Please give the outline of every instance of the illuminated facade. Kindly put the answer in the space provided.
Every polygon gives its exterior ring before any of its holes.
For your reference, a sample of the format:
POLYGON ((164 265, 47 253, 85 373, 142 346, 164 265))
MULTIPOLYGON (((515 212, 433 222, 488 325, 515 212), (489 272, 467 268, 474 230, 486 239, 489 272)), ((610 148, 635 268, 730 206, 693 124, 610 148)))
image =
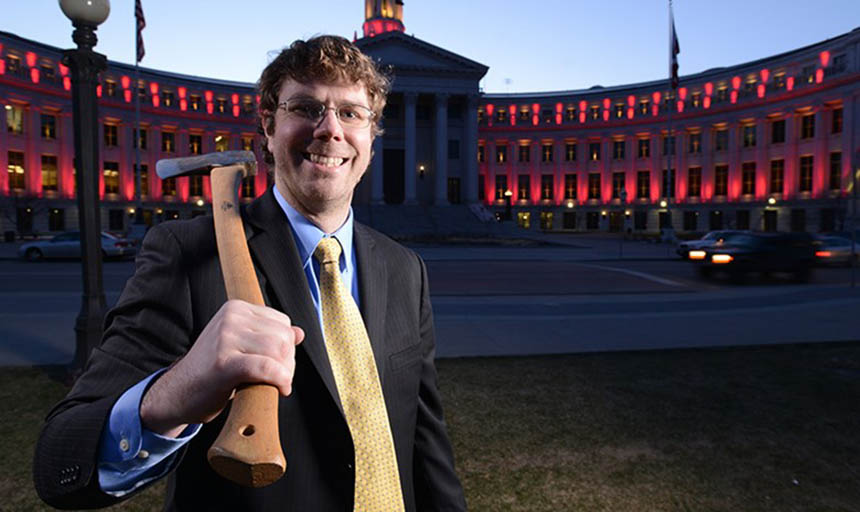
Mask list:
MULTIPOLYGON (((388 205, 471 209, 477 216, 510 211, 523 228, 554 230, 655 232, 671 218, 674 229, 688 232, 720 227, 820 231, 841 230, 850 211, 852 172, 860 142, 860 30, 766 59, 682 77, 677 93, 670 90, 668 80, 575 91, 517 94, 481 94, 478 84, 488 67, 404 34, 402 1, 366 0, 365 36, 355 43, 394 72, 393 90, 384 115, 385 135, 374 142, 374 161, 355 194, 355 206, 388 205)), ((0 99, 7 124, 0 137, 0 195, 0 230, 43 233, 77 228, 69 70, 60 63, 62 50, 0 31, 0 99)), ((153 173, 157 159, 232 149, 251 149, 259 155, 254 84, 224 81, 141 68, 137 86, 141 101, 141 206, 146 223, 206 213, 211 196, 207 177, 161 180, 153 173)), ((102 227, 118 231, 127 230, 136 202, 134 67, 111 61, 99 87, 102 227)), ((242 186, 246 201, 263 193, 270 181, 263 171, 242 186)))

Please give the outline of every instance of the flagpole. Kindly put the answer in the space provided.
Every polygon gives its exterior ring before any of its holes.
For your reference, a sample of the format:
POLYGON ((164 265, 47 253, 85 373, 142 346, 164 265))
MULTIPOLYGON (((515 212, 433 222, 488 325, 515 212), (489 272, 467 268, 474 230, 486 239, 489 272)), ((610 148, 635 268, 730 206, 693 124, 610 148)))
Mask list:
POLYGON ((674 239, 674 225, 672 217, 672 201, 675 195, 675 176, 672 172, 673 160, 674 155, 677 150, 677 146, 676 142, 672 137, 672 117, 673 103, 675 100, 673 93, 675 89, 673 80, 675 71, 673 66, 675 46, 674 42, 676 38, 674 31, 674 24, 672 12, 672 0, 669 0, 669 19, 670 73, 669 80, 670 90, 667 96, 672 94, 672 101, 668 101, 667 120, 667 132, 665 144, 667 150, 666 206, 666 210, 668 221, 668 236, 674 239))
MULTIPOLYGON (((135 129, 133 133, 135 153, 135 224, 143 224, 142 197, 142 193, 141 189, 142 181, 141 177, 142 171, 140 160, 141 139, 140 102, 139 63, 141 56, 141 49, 140 20, 138 16, 139 0, 135 6, 135 70, 134 77, 135 117, 135 129)), ((140 13, 142 16, 142 9, 140 13)))

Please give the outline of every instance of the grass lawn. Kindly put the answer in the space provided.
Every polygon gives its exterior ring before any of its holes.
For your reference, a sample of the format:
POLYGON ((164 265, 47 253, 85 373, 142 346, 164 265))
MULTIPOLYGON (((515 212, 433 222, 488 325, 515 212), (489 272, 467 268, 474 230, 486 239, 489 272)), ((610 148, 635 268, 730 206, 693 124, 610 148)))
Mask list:
MULTIPOLYGON (((860 510, 860 343, 750 348, 664 351, 531 357, 452 359, 439 361, 440 383, 458 466, 471 511, 499 511, 841 511, 860 510)), ((66 388, 35 369, 5 369, 0 376, 0 495, 0 510, 44 510, 31 485, 30 460, 41 419, 66 388)), ((121 510, 150 510, 160 508, 160 486, 114 509, 121 510)))

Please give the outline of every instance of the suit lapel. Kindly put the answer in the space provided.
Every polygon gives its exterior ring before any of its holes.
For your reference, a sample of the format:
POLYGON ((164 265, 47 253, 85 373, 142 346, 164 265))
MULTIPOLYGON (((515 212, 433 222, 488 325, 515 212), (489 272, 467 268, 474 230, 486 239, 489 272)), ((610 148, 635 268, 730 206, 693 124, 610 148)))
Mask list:
POLYGON ((305 350, 332 397, 342 411, 342 407, 324 343, 318 317, 292 232, 287 219, 274 197, 270 188, 266 193, 246 208, 246 219, 252 228, 250 233, 245 233, 249 237, 249 247, 256 263, 274 292, 276 298, 283 312, 289 316, 293 324, 302 328, 305 332, 305 338, 298 350, 305 350))
POLYGON ((369 337, 379 373, 380 381, 384 382, 387 358, 387 353, 385 349, 385 318, 387 306, 388 288, 387 272, 384 260, 376 249, 373 239, 365 226, 355 222, 353 243, 356 253, 356 261, 361 303, 361 312, 369 337))

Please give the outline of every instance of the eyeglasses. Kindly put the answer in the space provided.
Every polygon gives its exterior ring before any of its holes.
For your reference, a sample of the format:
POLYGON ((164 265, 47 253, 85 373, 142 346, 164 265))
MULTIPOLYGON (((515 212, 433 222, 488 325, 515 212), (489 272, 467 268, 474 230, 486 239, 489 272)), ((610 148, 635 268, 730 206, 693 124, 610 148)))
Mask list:
POLYGON ((343 104, 336 107, 329 107, 317 100, 302 98, 288 100, 278 104, 278 108, 283 108, 289 117, 306 120, 315 124, 320 122, 328 110, 334 111, 337 118, 342 126, 352 128, 364 128, 370 125, 376 115, 374 111, 361 105, 353 104, 343 104))

